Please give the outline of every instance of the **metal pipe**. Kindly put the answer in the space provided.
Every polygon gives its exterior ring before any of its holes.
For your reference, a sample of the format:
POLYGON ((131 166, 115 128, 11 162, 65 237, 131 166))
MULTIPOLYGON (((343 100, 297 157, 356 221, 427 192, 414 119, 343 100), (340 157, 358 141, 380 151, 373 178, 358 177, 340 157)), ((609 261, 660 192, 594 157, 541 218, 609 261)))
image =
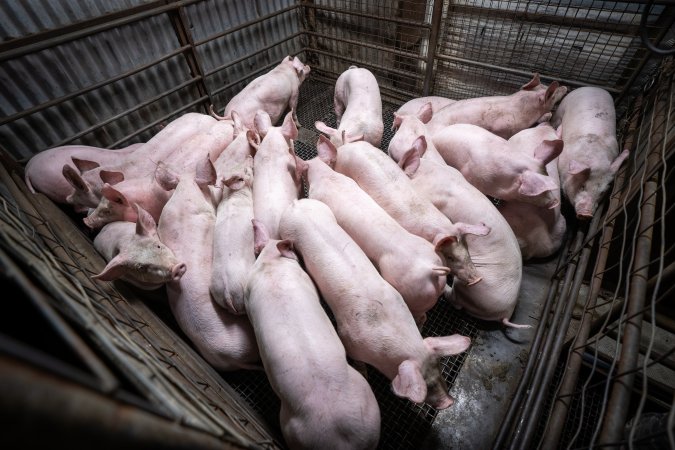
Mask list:
MULTIPOLYGON (((638 362, 639 348, 643 315, 642 311, 646 297, 648 272, 656 207, 656 193, 658 189, 658 176, 654 175, 645 183, 644 192, 645 201, 641 207, 639 230, 635 251, 634 268, 638 268, 631 277, 626 314, 633 317, 626 322, 617 372, 627 374, 614 379, 612 390, 603 420, 599 441, 601 445, 611 445, 621 440, 623 430, 627 417, 631 391, 636 374, 627 372, 634 370, 638 362)), ((647 158, 647 172, 661 163, 660 150, 659 146, 653 146, 647 158)))
POLYGON ((55 441, 65 448, 82 449, 86 448, 109 449, 128 448, 197 449, 212 450, 254 448, 236 444, 224 435, 219 439, 209 434, 197 431, 178 422, 164 419, 110 398, 74 383, 37 370, 30 366, 0 354, 0 409, 4 418, 2 442, 10 448, 37 447, 51 447, 55 441))
MULTIPOLYGON (((505 447, 508 438, 522 402, 523 396, 527 394, 532 373, 538 360, 538 353, 542 343, 546 336, 547 328, 546 324, 548 319, 552 314, 554 306, 554 301, 561 283, 556 279, 558 271, 551 280, 549 291, 543 307, 540 320, 534 337, 532 343, 526 365, 508 409, 501 424, 497 435, 493 444, 493 449, 501 449, 505 447)), ((557 267, 560 267, 564 256, 568 254, 570 243, 568 238, 560 251, 557 267)))
MULTIPOLYGON (((610 246, 614 232, 615 219, 608 220, 606 216, 592 278, 592 282, 589 290, 581 323, 574 339, 573 351, 569 356, 558 394, 549 417, 547 426, 542 442, 538 447, 544 449, 557 447, 568 412, 570 404, 566 397, 572 394, 576 386, 582 364, 586 341, 590 335, 593 315, 587 312, 594 307, 601 289, 610 246)), ((620 190, 627 175, 624 169, 618 175, 614 183, 609 205, 607 209, 611 211, 616 210, 621 202, 620 190)), ((638 116, 636 115, 633 119, 630 126, 632 130, 636 129, 638 116)), ((631 149, 633 143, 631 138, 626 144, 631 149)))
POLYGON ((27 116, 72 99, 80 95, 87 93, 118 81, 131 76, 169 59, 182 53, 190 48, 186 45, 145 65, 140 66, 116 76, 75 91, 68 94, 48 101, 8 116, 0 118, 0 126, 20 119, 27 116))
MULTIPOLYGON (((454 62, 487 69, 500 71, 529 78, 532 77, 532 72, 486 63, 476 61, 458 57, 441 54, 439 53, 435 58, 445 61, 454 62)), ((578 87, 598 87, 612 93, 618 93, 622 90, 609 86, 601 86, 590 84, 568 79, 563 79, 558 77, 540 74, 540 78, 550 80, 556 80, 566 85, 578 87)))
POLYGON ((347 57, 339 55, 329 52, 321 50, 316 49, 312 49, 313 52, 316 53, 354 63, 360 67, 368 67, 382 71, 403 76, 409 79, 414 79, 418 80, 422 79, 422 76, 405 71, 392 69, 384 66, 368 62, 360 61, 356 61, 347 57))
POLYGON ((352 45, 356 45, 360 47, 364 47, 387 52, 392 54, 409 58, 422 59, 419 54, 396 49, 396 48, 373 44, 363 41, 357 41, 324 34, 315 32, 305 31, 304 34, 326 39, 333 41, 345 43, 352 45))
POLYGON ((427 96, 430 94, 434 73, 436 51, 443 13, 443 0, 434 0, 434 3, 432 13, 431 30, 428 42, 426 64, 426 69, 423 87, 423 96, 427 96))
POLYGON ((422 22, 387 16, 383 16, 355 11, 342 9, 323 5, 319 5, 306 3, 302 3, 303 7, 321 11, 327 11, 341 14, 345 14, 355 16, 390 22, 413 27, 417 27, 430 28, 430 25, 422 22))
MULTIPOLYGON (((577 299, 590 257, 595 238, 592 238, 584 243, 574 274, 572 285, 566 296, 558 300, 564 306, 558 320, 558 326, 549 334, 541 360, 543 364, 539 366, 533 382, 534 390, 526 400, 524 416, 528 418, 519 440, 517 432, 515 435, 512 448, 528 448, 534 436, 535 429, 538 423, 548 389, 552 381, 567 330, 570 322, 573 309, 577 299), (532 407, 528 413, 528 400, 532 407)), ((594 235, 604 213, 602 204, 596 211, 585 235, 594 235)), ((582 236, 581 230, 578 235, 582 236)))

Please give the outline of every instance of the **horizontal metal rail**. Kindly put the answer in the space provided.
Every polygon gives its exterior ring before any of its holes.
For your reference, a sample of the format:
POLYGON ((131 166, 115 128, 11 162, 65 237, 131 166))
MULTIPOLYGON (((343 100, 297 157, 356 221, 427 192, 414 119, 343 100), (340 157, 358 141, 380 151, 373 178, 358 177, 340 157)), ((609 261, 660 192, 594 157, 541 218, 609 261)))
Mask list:
POLYGON ((309 51, 331 57, 350 62, 360 67, 363 67, 375 69, 398 75, 406 78, 420 80, 424 78, 422 75, 412 73, 387 67, 377 64, 360 60, 355 60, 346 56, 339 55, 327 51, 315 49, 306 49, 309 51))
POLYGON ((422 22, 394 17, 384 16, 380 16, 373 14, 350 10, 346 10, 338 8, 322 5, 311 4, 303 2, 300 6, 304 8, 310 8, 315 10, 332 12, 334 13, 354 16, 390 22, 413 27, 431 28, 430 24, 422 22))
POLYGON ((423 56, 416 53, 408 52, 391 47, 368 43, 364 41, 360 41, 332 36, 316 32, 305 31, 304 34, 333 41, 345 43, 362 47, 371 48, 371 49, 383 51, 400 56, 422 60, 426 59, 423 56))

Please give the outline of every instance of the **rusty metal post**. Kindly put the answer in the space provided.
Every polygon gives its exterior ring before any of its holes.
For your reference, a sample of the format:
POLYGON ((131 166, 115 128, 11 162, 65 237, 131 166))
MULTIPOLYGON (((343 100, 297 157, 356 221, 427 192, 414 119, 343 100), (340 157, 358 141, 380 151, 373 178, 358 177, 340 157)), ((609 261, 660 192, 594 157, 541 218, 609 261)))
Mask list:
POLYGON ((423 87, 423 96, 429 96, 432 90, 434 78, 434 71, 436 56, 436 49, 440 32, 443 9, 443 0, 434 0, 433 10, 432 8, 431 29, 428 44, 427 52, 425 77, 423 87))
MULTIPOLYGON (((658 187, 658 173, 656 173, 644 184, 644 202, 640 208, 640 218, 638 235, 633 266, 636 270, 631 277, 626 315, 630 317, 625 326, 617 371, 618 375, 614 381, 610 398, 606 410, 599 439, 601 445, 620 447, 616 443, 621 441, 624 426, 626 422, 631 393, 635 378, 635 369, 638 362, 639 350, 643 317, 643 310, 646 296, 654 220, 656 211, 656 200, 658 187)), ((647 166, 644 173, 649 173, 661 164, 660 146, 654 146, 647 157, 647 166)), ((660 141, 654 136, 650 136, 655 142, 660 141)))

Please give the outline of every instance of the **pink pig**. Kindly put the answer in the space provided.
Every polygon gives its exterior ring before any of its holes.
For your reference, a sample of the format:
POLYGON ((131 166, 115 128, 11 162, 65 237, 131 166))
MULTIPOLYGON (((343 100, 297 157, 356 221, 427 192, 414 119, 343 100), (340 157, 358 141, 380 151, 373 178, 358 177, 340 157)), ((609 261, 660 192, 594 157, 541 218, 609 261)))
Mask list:
POLYGON ((465 235, 470 234, 482 236, 490 232, 484 225, 471 225, 463 223, 453 223, 424 197, 416 192, 407 176, 395 162, 384 153, 366 142, 356 142, 343 145, 337 149, 325 137, 321 136, 317 145, 319 157, 336 171, 350 177, 395 220, 407 231, 421 237, 434 244, 436 249, 444 258, 451 271, 461 282, 471 285, 480 281, 466 246, 465 235))
POLYGON ((547 87, 540 83, 539 75, 535 74, 532 80, 522 86, 519 91, 508 96, 481 97, 457 101, 441 109, 436 113, 428 124, 429 132, 434 135, 448 125, 462 123, 477 125, 505 139, 509 138, 518 132, 533 125, 545 115, 550 112, 553 107, 567 92, 567 88, 560 86, 556 80, 547 87))
POLYGON ((448 126, 433 136, 433 143, 445 162, 459 170, 466 179, 483 193, 504 200, 516 200, 531 203, 541 207, 554 208, 560 203, 555 194, 558 189, 557 183, 546 175, 544 166, 558 156, 560 148, 543 147, 534 157, 510 151, 506 140, 478 126, 469 124, 457 124, 448 126))
POLYGON ((111 281, 119 278, 145 290, 157 289, 169 281, 178 281, 185 272, 186 268, 185 264, 179 263, 172 251, 160 242, 157 234, 156 223, 146 211, 136 205, 138 218, 135 224, 130 222, 118 221, 106 224, 94 240, 94 246, 101 253, 108 263, 101 273, 91 278, 103 281, 111 281))
POLYGON ((628 148, 620 153, 616 137, 616 118, 613 99, 608 92, 600 88, 582 87, 571 92, 561 103, 552 120, 554 126, 562 125, 562 137, 565 144, 565 150, 558 160, 558 164, 563 190, 566 196, 574 206, 578 218, 583 219, 591 218, 623 162, 629 154, 628 148))
POLYGON ((237 111, 245 125, 252 130, 255 116, 259 110, 263 110, 270 116, 272 124, 276 124, 286 109, 291 109, 293 113, 293 119, 298 127, 300 127, 296 114, 299 91, 299 87, 310 73, 310 67, 303 64, 299 58, 287 56, 277 67, 253 80, 229 101, 224 110, 224 116, 230 118, 231 111, 237 111))
POLYGON ((272 127, 268 113, 260 110, 255 117, 255 127, 262 140, 258 145, 255 133, 248 133, 250 143, 255 148, 253 188, 254 202, 254 217, 263 223, 272 239, 278 238, 278 225, 281 215, 287 206, 300 196, 301 180, 297 174, 293 147, 291 140, 297 138, 298 132, 290 112, 286 116, 281 127, 272 127))
POLYGON ((179 177, 170 171, 160 172, 158 180, 165 189, 176 189, 174 193, 162 212, 158 227, 159 237, 174 253, 176 257, 185 262, 187 270, 181 279, 167 284, 167 293, 170 307, 180 327, 196 347, 203 357, 218 370, 229 370, 259 368, 259 355, 252 326, 246 317, 229 314, 212 300, 209 291, 213 254, 213 238, 215 219, 215 200, 209 186, 216 182, 216 172, 211 162, 206 156, 197 166, 195 171, 187 172, 179 177))
POLYGON ((314 284, 300 266, 289 240, 270 240, 261 223, 254 220, 256 249, 260 254, 251 272, 246 292, 246 309, 255 331, 263 364, 273 389, 281 399, 280 419, 282 432, 290 448, 295 449, 327 448, 332 449, 374 449, 378 443, 380 431, 380 411, 375 397, 364 377, 348 365, 344 348, 334 328, 322 307, 314 284))
POLYGON ((440 164, 425 157, 420 159, 426 150, 426 140, 424 136, 420 136, 399 163, 411 178, 414 188, 423 195, 452 220, 471 222, 481 220, 491 229, 489 234, 481 237, 467 236, 466 241, 478 273, 482 280, 478 285, 469 287, 461 283, 454 283, 448 299, 455 307, 465 309, 469 314, 484 320, 495 320, 511 327, 523 327, 509 322, 516 306, 522 277, 522 260, 517 239, 508 224, 488 198, 466 180, 458 170, 444 163, 440 164))
POLYGON ((350 178, 334 171, 317 157, 306 162, 297 158, 298 166, 301 172, 306 173, 309 186, 309 198, 316 199, 328 205, 333 212, 339 224, 363 250, 376 267, 384 279, 390 283, 403 297, 417 323, 422 323, 425 319, 425 313, 435 305, 446 284, 446 276, 450 273, 450 269, 445 267, 434 246, 424 239, 408 232, 388 214, 350 178))
POLYGON ((237 137, 216 161, 216 171, 218 175, 217 185, 222 187, 222 196, 217 207, 213 248, 213 267, 210 286, 210 291, 215 302, 234 314, 244 314, 244 291, 249 273, 255 261, 254 246, 254 237, 251 222, 254 216, 252 187, 253 173, 253 159, 251 155, 252 150, 247 139, 246 128, 240 124, 237 130, 237 137))
POLYGON ((440 163, 444 163, 444 160, 435 148, 433 142, 426 126, 427 123, 431 120, 433 112, 433 106, 431 102, 426 102, 421 105, 418 110, 411 113, 407 112, 401 113, 400 110, 394 114, 394 118, 392 128, 397 130, 395 135, 390 141, 388 148, 388 152, 390 156, 397 163, 412 146, 414 141, 420 136, 425 136, 427 144, 430 149, 425 154, 425 158, 432 159, 440 163))
POLYGON ((328 135, 331 141, 337 146, 350 142, 361 140, 368 142, 376 147, 380 146, 384 127, 382 117, 382 103, 378 83, 373 74, 368 69, 351 66, 340 75, 336 82, 334 97, 334 104, 338 125, 337 129, 329 127, 323 122, 318 121, 314 124, 318 130, 328 135))
MULTIPOLYGON (((522 255, 524 260, 547 257, 555 253, 561 246, 566 230, 566 222, 561 213, 560 205, 551 209, 539 208, 532 204, 515 201, 507 201, 498 208, 511 227, 518 239, 522 255)), ((508 140, 508 144, 512 151, 518 151, 533 157, 539 150, 539 146, 564 146, 560 136, 548 123, 543 123, 539 126, 521 131, 508 140)), ((547 175, 559 184, 557 164, 557 158, 546 164, 547 175)), ((560 200, 560 189, 552 191, 556 199, 560 200)))
POLYGON ((73 162, 78 171, 67 165, 63 165, 63 175, 75 189, 72 195, 68 197, 67 202, 74 205, 82 205, 89 208, 96 208, 101 198, 101 189, 105 183, 114 185, 126 179, 152 177, 159 162, 164 160, 184 142, 196 134, 205 131, 216 123, 215 119, 207 115, 196 113, 187 113, 171 122, 144 145, 125 157, 97 167, 92 161, 80 158, 73 158, 73 162))
POLYGON ((292 242, 295 248, 301 255, 305 266, 335 316, 338 333, 350 358, 373 365, 392 381, 392 388, 395 394, 417 403, 425 401, 437 409, 444 409, 452 405, 453 399, 447 394, 447 386, 439 370, 438 357, 460 353, 468 348, 471 339, 458 335, 423 339, 408 308, 400 294, 382 278, 366 255, 339 225, 329 207, 317 200, 303 199, 293 203, 283 215, 280 226, 282 236, 292 242))
POLYGON ((430 104, 432 112, 435 113, 446 106, 447 106, 456 102, 457 101, 443 97, 437 96, 429 96, 427 97, 415 98, 402 105, 395 113, 395 115, 403 116, 410 115, 416 115, 423 106, 428 103, 430 104))
MULTIPOLYGON (((144 143, 137 143, 121 149, 116 150, 80 145, 74 145, 55 147, 41 152, 33 156, 26 165, 24 178, 27 186, 32 193, 41 192, 54 202, 64 204, 73 193, 75 188, 62 173, 64 166, 68 167, 70 171, 77 173, 77 169, 73 163, 72 158, 89 160, 91 168, 110 163, 114 163, 140 147, 144 143)), ((90 205, 74 204, 76 212, 84 212, 90 205)))

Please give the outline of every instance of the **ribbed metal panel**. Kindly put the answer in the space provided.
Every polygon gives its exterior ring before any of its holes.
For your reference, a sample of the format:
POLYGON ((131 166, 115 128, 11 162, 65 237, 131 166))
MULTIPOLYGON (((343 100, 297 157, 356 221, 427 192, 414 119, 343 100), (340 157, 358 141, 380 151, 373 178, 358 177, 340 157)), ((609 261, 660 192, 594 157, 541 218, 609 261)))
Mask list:
POLYGON ((0 40, 5 41, 23 37, 40 32, 57 29, 66 26, 147 3, 154 0, 89 0, 85 1, 59 0, 3 0, 0 10, 0 40))

